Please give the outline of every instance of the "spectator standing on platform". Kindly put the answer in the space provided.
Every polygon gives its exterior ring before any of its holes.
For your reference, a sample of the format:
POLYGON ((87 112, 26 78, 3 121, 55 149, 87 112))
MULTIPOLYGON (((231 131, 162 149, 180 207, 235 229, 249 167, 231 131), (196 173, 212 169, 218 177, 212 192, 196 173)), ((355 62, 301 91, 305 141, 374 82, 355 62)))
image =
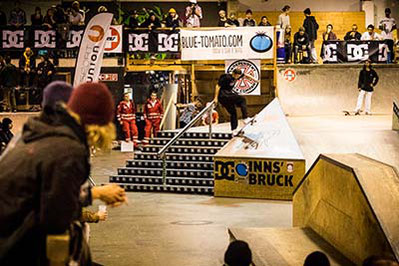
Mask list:
POLYGON ((153 138, 157 136, 157 133, 160 129, 160 124, 163 117, 164 110, 163 109, 161 101, 157 98, 157 94, 156 92, 152 92, 150 97, 147 101, 144 107, 144 117, 146 122, 145 131, 145 135, 144 139, 143 144, 146 145, 148 144, 151 137, 151 134, 153 134, 153 138))
POLYGON ((285 63, 291 63, 292 55, 292 49, 291 32, 291 26, 287 26, 284 31, 284 41, 285 59, 285 63))
POLYGON ((317 63, 317 54, 315 46, 315 42, 317 39, 317 32, 319 28, 319 26, 314 16, 311 16, 311 10, 307 7, 304 11, 305 19, 303 23, 303 26, 308 36, 309 40, 309 44, 311 52, 311 59, 312 63, 317 63))
POLYGON ((228 247, 224 255, 224 265, 233 266, 248 266, 252 265, 252 253, 250 248, 248 244, 244 241, 238 240, 234 240, 236 241, 231 242, 228 247))
POLYGON ((261 20, 258 26, 272 26, 268 20, 268 18, 266 16, 262 16, 261 20))
POLYGON ((357 41, 361 40, 362 35, 360 34, 362 33, 358 32, 358 28, 356 24, 353 24, 352 26, 352 30, 346 33, 345 37, 344 38, 345 41, 357 41))
POLYGON ((289 14, 291 7, 287 5, 285 6, 284 6, 282 10, 284 12, 280 14, 278 18, 278 22, 277 25, 280 26, 281 29, 285 29, 288 26, 290 26, 290 19, 289 14))
POLYGON ((41 9, 40 7, 36 7, 35 9, 35 13, 31 15, 31 25, 34 26, 42 26, 43 22, 43 15, 41 13, 41 9))
POLYGON ((41 56, 40 59, 41 60, 37 67, 38 85, 39 89, 44 89, 47 85, 53 81, 53 78, 55 74, 55 68, 53 64, 49 59, 47 55, 45 56, 41 56))
POLYGON ((161 27, 161 23, 159 19, 156 17, 154 13, 150 13, 149 16, 146 21, 141 24, 141 27, 144 27, 150 29, 148 30, 153 30, 161 27))
POLYGON ((367 28, 367 31, 362 34, 361 40, 365 41, 372 40, 381 40, 381 36, 377 33, 374 31, 374 27, 371 23, 367 28))
POLYGON ((24 86, 31 87, 33 84, 34 79, 35 75, 36 66, 35 57, 33 52, 30 47, 27 47, 24 52, 20 58, 19 63, 19 67, 21 74, 21 86, 24 87, 24 86))
POLYGON ((0 2, 0 27, 8 25, 7 24, 7 19, 6 15, 3 11, 2 9, 3 2, 0 2))
POLYGON ((23 27, 26 23, 26 15, 25 11, 20 8, 20 3, 21 2, 17 1, 15 3, 15 8, 10 12, 9 23, 10 25, 15 27, 18 28, 23 27))
POLYGON ((307 256, 304 262, 304 266, 330 266, 330 263, 328 258, 324 253, 319 251, 314 251, 316 252, 313 252, 307 256))
POLYGON ((134 146, 137 147, 138 143, 138 131, 136 123, 136 110, 134 102, 130 99, 130 93, 125 93, 123 99, 119 104, 117 108, 117 118, 121 126, 124 133, 125 139, 128 142, 133 141, 134 146))
POLYGON ((256 26, 256 22, 252 17, 253 14, 251 9, 248 9, 246 12, 246 17, 243 22, 243 26, 246 27, 252 27, 256 26))
POLYGON ((47 10, 46 15, 44 18, 43 22, 43 26, 45 26, 49 29, 52 29, 56 24, 56 22, 54 18, 54 7, 53 9, 52 7, 47 10))
POLYGON ((394 45, 393 30, 397 29, 397 27, 395 19, 391 17, 391 9, 386 7, 385 12, 385 18, 382 19, 379 24, 379 28, 381 31, 381 39, 384 40, 388 40, 388 45, 390 54, 389 58, 390 57, 388 61, 390 62, 393 60, 394 56, 394 45))
POLYGON ((302 54, 302 59, 300 63, 308 63, 309 61, 310 50, 309 43, 309 38, 303 27, 300 27, 298 32, 294 34, 294 40, 293 44, 294 48, 294 64, 298 63, 298 54, 301 50, 302 54))
POLYGON ((81 12, 80 14, 78 7, 73 5, 71 9, 69 10, 68 17, 68 23, 69 21, 70 25, 75 26, 84 25, 84 18, 82 14, 81 12))
POLYGON ((363 105, 363 100, 365 95, 365 114, 367 115, 371 115, 371 100, 374 89, 374 88, 377 84, 379 80, 379 78, 376 72, 372 67, 371 62, 370 60, 367 60, 364 64, 363 68, 360 73, 359 76, 358 85, 359 93, 355 110, 355 115, 360 115, 360 111, 363 105))
POLYGON ((55 109, 47 108, 37 117, 29 119, 24 125, 22 135, 13 148, 7 151, 0 162, 0 178, 2 185, 0 189, 0 203, 2 210, 0 217, 2 224, 0 228, 0 248, 2 252, 0 259, 1 265, 46 265, 46 237, 50 234, 60 234, 65 232, 73 221, 80 220, 82 205, 91 204, 92 199, 100 199, 109 204, 122 204, 126 199, 123 189, 113 186, 93 188, 92 192, 85 190, 89 194, 81 199, 82 186, 87 180, 90 173, 89 154, 89 146, 93 145, 105 150, 110 148, 112 140, 115 135, 115 129, 112 122, 114 116, 112 95, 104 84, 96 83, 86 83, 78 86, 74 91, 66 107, 58 105, 55 109), (116 191, 112 200, 108 200, 106 190, 116 191))
POLYGON ((0 143, 3 148, 4 149, 8 144, 10 142, 14 135, 11 130, 13 127, 13 123, 11 119, 9 118, 3 118, 2 123, 1 121, 0 136, 0 143))
POLYGON ((16 66, 15 66, 11 63, 11 59, 8 55, 5 59, 5 65, 1 71, 0 74, 0 79, 2 87, 3 93, 3 105, 3 109, 6 109, 10 111, 16 112, 16 101, 15 92, 18 87, 20 82, 19 80, 20 76, 19 71, 16 66))
POLYGON ((130 16, 129 21, 129 27, 134 28, 132 29, 137 28, 139 27, 138 16, 137 10, 133 10, 133 12, 130 16))
POLYGON ((197 0, 190 0, 190 5, 186 7, 185 13, 186 19, 186 27, 200 27, 200 22, 203 17, 202 8, 198 5, 197 0))
POLYGON ((85 11, 80 8, 80 3, 78 1, 74 1, 72 4, 72 9, 78 12, 82 15, 82 19, 80 25, 85 25, 85 15, 86 15, 85 11))
POLYGON ((194 102, 186 104, 179 104, 181 103, 176 104, 176 107, 180 109, 183 108, 184 108, 180 115, 179 122, 180 128, 184 128, 192 119, 196 112, 197 111, 202 107, 202 103, 199 98, 198 98, 194 100, 194 102))
POLYGON ((240 25, 239 21, 237 20, 236 15, 233 11, 230 15, 230 19, 235 26, 239 27, 240 25))
POLYGON ((336 35, 333 31, 333 26, 332 24, 328 24, 326 28, 326 30, 323 34, 323 41, 331 41, 338 40, 337 36, 336 35))
POLYGON ((230 19, 226 17, 226 11, 224 10, 220 10, 218 14, 219 14, 219 20, 217 26, 220 27, 235 27, 235 25, 230 19))
POLYGON ((246 100, 243 96, 239 95, 234 92, 234 88, 238 80, 244 77, 251 79, 255 82, 259 82, 258 80, 254 80, 254 78, 246 74, 243 74, 240 69, 236 68, 230 75, 230 73, 222 74, 219 79, 215 89, 215 93, 214 98, 215 106, 219 102, 227 111, 230 115, 230 120, 231 130, 235 133, 238 126, 238 120, 236 106, 240 107, 244 121, 247 122, 247 117, 248 119, 246 100))
POLYGON ((171 8, 168 13, 168 16, 166 18, 166 27, 175 28, 180 27, 181 25, 181 21, 175 9, 173 8, 171 8))

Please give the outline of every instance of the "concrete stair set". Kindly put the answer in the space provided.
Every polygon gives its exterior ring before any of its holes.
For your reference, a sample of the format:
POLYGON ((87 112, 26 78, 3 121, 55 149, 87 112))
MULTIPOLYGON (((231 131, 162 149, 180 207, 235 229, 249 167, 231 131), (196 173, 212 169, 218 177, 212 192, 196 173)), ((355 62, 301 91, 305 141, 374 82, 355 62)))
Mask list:
POLYGON ((144 147, 142 152, 134 154, 134 160, 127 160, 126 167, 118 168, 116 176, 110 176, 110 183, 117 183, 127 191, 146 192, 163 192, 199 194, 213 195, 214 187, 213 158, 216 153, 231 139, 232 135, 228 133, 212 133, 212 138, 209 140, 209 133, 189 132, 185 133, 179 140, 166 151, 166 184, 163 184, 163 161, 158 157, 157 153, 171 138, 175 136, 176 132, 159 132, 158 137, 151 140, 149 145, 144 147))

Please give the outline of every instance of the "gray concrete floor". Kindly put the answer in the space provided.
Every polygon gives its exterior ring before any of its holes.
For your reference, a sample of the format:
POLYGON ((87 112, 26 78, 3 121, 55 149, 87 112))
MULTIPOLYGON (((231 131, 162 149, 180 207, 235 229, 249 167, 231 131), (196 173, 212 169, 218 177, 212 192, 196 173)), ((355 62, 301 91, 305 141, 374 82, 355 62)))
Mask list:
MULTIPOLYGON (((90 244, 94 261, 106 265, 221 265, 224 252, 229 242, 227 227, 291 227, 292 215, 291 203, 287 202, 225 198, 217 198, 206 196, 148 193, 128 193, 129 205, 116 208, 109 210, 109 220, 96 224, 92 224, 90 244)), ((117 166, 123 166, 126 159, 132 156, 113 151, 111 154, 98 156, 93 159, 92 177, 99 183, 108 182, 108 175, 115 174, 117 166)), ((95 202, 92 210, 96 209, 99 202, 95 202)))

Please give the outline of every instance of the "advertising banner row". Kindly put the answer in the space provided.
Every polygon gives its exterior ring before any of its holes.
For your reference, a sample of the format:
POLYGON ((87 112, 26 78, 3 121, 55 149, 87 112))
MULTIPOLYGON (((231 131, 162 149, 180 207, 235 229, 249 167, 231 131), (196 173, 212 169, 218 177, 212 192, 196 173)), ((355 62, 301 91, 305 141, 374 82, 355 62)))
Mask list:
MULTIPOLYGON (((242 59, 273 59, 273 54, 274 36, 273 27, 220 28, 200 30, 190 30, 186 29, 178 30, 143 30, 123 29, 122 25, 110 27, 106 34, 105 53, 181 53, 181 60, 219 60, 242 59)), ((9 27, 0 28, 0 48, 4 51, 12 51, 21 50, 27 47, 38 50, 43 49, 78 49, 81 43, 84 27, 71 27, 62 31, 40 27, 26 27, 23 29, 17 29, 9 27)))

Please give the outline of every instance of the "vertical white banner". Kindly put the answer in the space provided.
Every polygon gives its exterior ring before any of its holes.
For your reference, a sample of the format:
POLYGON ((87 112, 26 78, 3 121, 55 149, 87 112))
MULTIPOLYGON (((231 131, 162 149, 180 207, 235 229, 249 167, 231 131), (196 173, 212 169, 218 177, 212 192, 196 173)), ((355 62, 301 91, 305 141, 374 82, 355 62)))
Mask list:
POLYGON ((244 75, 241 79, 237 80, 234 89, 235 92, 240 95, 261 95, 261 86, 260 82, 255 82, 255 80, 261 80, 261 60, 225 60, 225 72, 230 73, 237 68, 241 70, 244 75), (248 76, 252 77, 253 79, 246 77, 248 76))
POLYGON ((108 13, 100 13, 95 16, 91 19, 87 25, 81 41, 78 57, 75 70, 74 87, 75 87, 82 83, 89 82, 94 82, 98 81, 99 75, 101 68, 106 39, 107 39, 107 34, 114 14, 108 13))

